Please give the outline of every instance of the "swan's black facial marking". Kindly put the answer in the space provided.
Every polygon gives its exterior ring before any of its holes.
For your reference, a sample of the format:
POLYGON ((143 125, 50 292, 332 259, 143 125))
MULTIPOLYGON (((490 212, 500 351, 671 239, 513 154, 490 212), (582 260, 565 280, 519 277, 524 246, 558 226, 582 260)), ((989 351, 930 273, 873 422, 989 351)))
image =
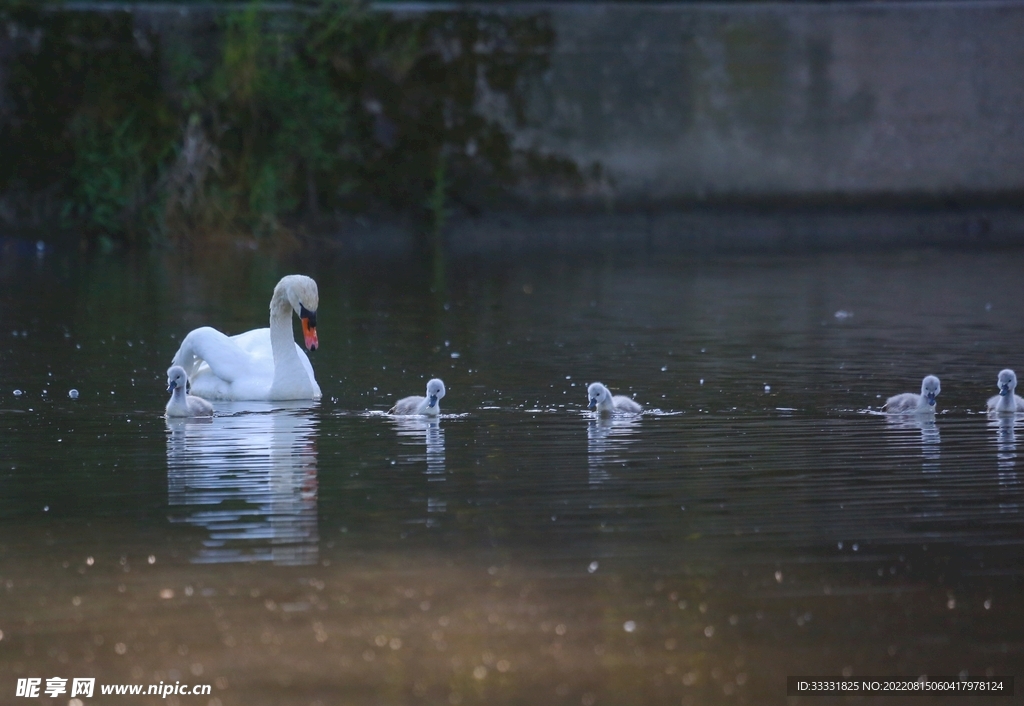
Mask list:
POLYGON ((300 318, 305 319, 308 323, 309 328, 316 328, 316 312, 311 312, 304 307, 300 301, 300 318))
POLYGON ((300 301, 300 317, 304 339, 307 350, 314 351, 318 348, 318 338, 316 330, 316 311, 309 312, 300 301))

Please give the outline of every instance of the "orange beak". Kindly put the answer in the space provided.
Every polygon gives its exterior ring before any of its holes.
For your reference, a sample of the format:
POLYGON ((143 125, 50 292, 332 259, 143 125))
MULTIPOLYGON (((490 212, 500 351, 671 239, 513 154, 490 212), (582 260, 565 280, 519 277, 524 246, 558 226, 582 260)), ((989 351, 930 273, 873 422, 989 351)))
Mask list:
POLYGON ((305 345, 308 350, 315 351, 318 346, 318 338, 315 325, 310 325, 308 318, 302 318, 301 321, 305 345))

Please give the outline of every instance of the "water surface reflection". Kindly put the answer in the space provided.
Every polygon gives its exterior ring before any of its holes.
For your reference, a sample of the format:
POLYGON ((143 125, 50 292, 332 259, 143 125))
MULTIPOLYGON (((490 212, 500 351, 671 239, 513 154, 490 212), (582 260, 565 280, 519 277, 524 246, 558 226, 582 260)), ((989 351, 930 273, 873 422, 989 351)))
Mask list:
MULTIPOLYGON (((935 417, 931 415, 922 415, 904 414, 902 415, 888 415, 886 419, 889 428, 901 432, 907 432, 920 431, 920 450, 922 461, 922 472, 940 472, 941 446, 941 435, 935 417)), ((896 434, 898 443, 907 444, 910 438, 910 434, 896 434)))
POLYGON ((588 474, 590 486, 596 486, 605 483, 613 478, 614 469, 623 467, 627 461, 627 447, 636 441, 642 417, 638 415, 615 415, 609 416, 593 415, 588 419, 587 428, 588 474))
POLYGON ((192 561, 196 563, 267 561, 277 564, 298 565, 315 563, 318 557, 316 420, 310 404, 271 407, 257 403, 219 403, 214 419, 166 419, 168 500, 171 520, 202 528, 208 533, 192 561))
MULTIPOLYGON (((441 419, 422 416, 394 416, 389 418, 396 430, 402 450, 398 457, 401 462, 418 466, 423 463, 423 475, 427 482, 425 504, 426 516, 421 520, 426 527, 436 527, 440 523, 434 514, 447 512, 447 504, 443 490, 443 485, 447 479, 445 464, 445 432, 441 425, 441 419)), ((423 502, 422 498, 413 498, 413 502, 423 502)))
MULTIPOLYGON (((989 425, 995 432, 995 443, 997 455, 998 481, 1002 495, 1011 494, 1015 496, 1019 494, 1020 488, 1020 483, 1016 467, 1017 451, 1016 429, 1019 425, 1024 424, 1024 417, 1019 414, 1004 415, 990 415, 989 425)), ((1000 505, 1000 512, 1007 513, 1017 513, 1020 509, 1019 502, 1011 501, 1007 497, 1000 505)))

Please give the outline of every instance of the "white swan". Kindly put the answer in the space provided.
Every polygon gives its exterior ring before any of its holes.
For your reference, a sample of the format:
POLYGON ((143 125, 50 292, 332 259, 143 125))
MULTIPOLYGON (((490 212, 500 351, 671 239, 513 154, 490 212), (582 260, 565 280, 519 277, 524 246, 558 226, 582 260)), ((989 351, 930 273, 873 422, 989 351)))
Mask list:
POLYGON ((1009 413, 1024 412, 1024 398, 1015 394, 1017 379, 1013 370, 1005 369, 999 373, 997 380, 997 386, 1000 390, 999 394, 990 398, 987 403, 987 412, 992 413, 998 413, 1002 414, 1009 413))
POLYGON ((171 397, 166 406, 166 417, 209 417, 213 415, 213 407, 208 401, 200 397, 187 394, 186 389, 188 381, 185 369, 176 365, 168 369, 167 373, 168 381, 167 391, 171 393, 171 397))
POLYGON ((436 416, 440 414, 439 400, 445 396, 446 392, 444 384, 441 380, 436 378, 428 381, 426 389, 426 397, 418 396, 411 396, 399 399, 388 414, 401 415, 419 415, 436 416))
POLYGON ((595 382, 588 386, 589 409, 605 415, 617 412, 633 414, 638 414, 642 412, 642 407, 629 397, 618 395, 613 396, 608 388, 601 383, 595 382))
POLYGON ((910 413, 925 414, 933 414, 936 398, 940 391, 940 381, 935 375, 928 375, 922 380, 921 394, 911 393, 904 393, 890 397, 883 406, 884 410, 891 414, 906 414, 910 413))
POLYGON ((192 391, 204 397, 228 400, 287 400, 318 399, 322 396, 307 355, 293 340, 291 317, 293 311, 300 317, 306 347, 311 351, 317 349, 316 314, 319 300, 317 285, 311 278, 301 275, 291 275, 283 277, 275 287, 270 304, 270 327, 250 331, 230 337, 210 327, 196 328, 186 336, 173 359, 173 364, 183 367, 191 382, 192 391))

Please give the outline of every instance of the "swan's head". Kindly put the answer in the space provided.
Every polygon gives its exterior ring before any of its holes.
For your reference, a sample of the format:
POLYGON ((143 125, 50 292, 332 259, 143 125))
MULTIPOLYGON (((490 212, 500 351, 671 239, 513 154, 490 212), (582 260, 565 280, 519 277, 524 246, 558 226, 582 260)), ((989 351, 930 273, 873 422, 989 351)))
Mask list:
POLYGON ((935 405, 936 398, 940 391, 940 381, 935 375, 927 375, 922 382, 921 395, 926 401, 928 405, 933 406, 935 405))
POLYGON ((167 372, 168 385, 167 392, 173 392, 177 389, 186 389, 188 381, 187 375, 184 369, 180 366, 172 366, 167 372))
POLYGON ((432 408, 436 406, 439 400, 445 396, 446 392, 444 384, 441 380, 436 378, 428 381, 426 391, 426 396, 428 400, 428 407, 432 408))
POLYGON ((1017 382, 1016 376, 1013 370, 1005 369, 999 373, 997 384, 999 388, 999 394, 1004 397, 1013 395, 1017 382))
POLYGON ((275 289, 275 294, 273 301, 283 294, 293 310, 301 320, 305 346, 310 351, 316 350, 318 346, 318 340, 316 328, 316 316, 319 302, 318 289, 316 283, 312 278, 302 275, 288 275, 281 279, 275 289))
POLYGON ((596 410, 598 405, 611 400, 611 394, 608 388, 601 383, 597 382, 588 385, 589 410, 596 410))

